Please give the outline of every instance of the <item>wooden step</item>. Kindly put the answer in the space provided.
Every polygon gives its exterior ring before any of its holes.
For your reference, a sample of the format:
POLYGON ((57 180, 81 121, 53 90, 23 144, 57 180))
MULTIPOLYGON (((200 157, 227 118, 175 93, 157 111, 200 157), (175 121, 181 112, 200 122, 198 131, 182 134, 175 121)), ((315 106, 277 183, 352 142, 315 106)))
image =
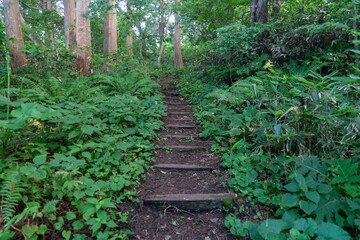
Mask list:
POLYGON ((166 99, 171 100, 180 100, 180 97, 176 96, 165 96, 166 99))
POLYGON ((200 211, 221 208, 223 204, 227 205, 231 205, 231 201, 237 196, 231 193, 224 193, 202 194, 169 194, 155 195, 151 195, 142 200, 144 204, 154 205, 160 208, 164 208, 170 205, 182 209, 193 211, 200 211))
POLYGON ((156 164, 155 163, 154 168, 166 169, 181 170, 195 170, 199 171, 204 170, 213 170, 214 168, 202 166, 197 165, 183 164, 156 164))
POLYGON ((164 135, 166 136, 162 136, 160 137, 171 138, 181 139, 185 139, 189 138, 188 139, 192 138, 195 139, 199 139, 199 136, 195 136, 179 135, 164 135))
POLYGON ((173 125, 178 124, 190 125, 194 125, 197 123, 193 120, 189 120, 179 119, 168 119, 166 120, 170 123, 169 124, 173 125))
POLYGON ((166 146, 169 148, 173 150, 174 151, 178 151, 182 152, 189 151, 200 150, 207 149, 207 147, 205 146, 166 146))
POLYGON ((181 125, 169 124, 168 127, 168 129, 194 129, 197 127, 194 125, 181 125))
POLYGON ((179 93, 178 93, 174 91, 161 91, 164 95, 173 96, 179 96, 179 93))
POLYGON ((170 110, 177 110, 181 111, 185 110, 190 111, 193 109, 189 106, 168 106, 167 109, 170 110))
POLYGON ((187 106, 190 104, 186 103, 167 103, 168 106, 182 106, 187 105, 187 106))
POLYGON ((170 115, 170 114, 173 115, 186 115, 193 114, 191 113, 193 112, 189 111, 175 112, 167 111, 167 114, 170 115))

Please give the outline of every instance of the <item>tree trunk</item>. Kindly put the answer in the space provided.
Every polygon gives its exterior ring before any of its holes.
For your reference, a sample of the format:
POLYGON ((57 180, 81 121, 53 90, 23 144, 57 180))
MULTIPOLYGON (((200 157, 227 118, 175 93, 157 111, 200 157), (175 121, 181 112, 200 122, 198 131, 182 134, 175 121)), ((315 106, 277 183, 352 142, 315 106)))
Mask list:
POLYGON ((115 8, 116 1, 114 0, 107 0, 108 6, 110 8, 107 12, 104 19, 104 41, 103 45, 104 49, 104 53, 107 54, 112 53, 117 51, 117 19, 116 6, 115 8))
POLYGON ((76 32, 77 54, 77 59, 78 71, 85 76, 89 76, 89 68, 91 53, 91 43, 90 22, 88 12, 89 0, 76 0, 76 32))
MULTIPOLYGON (((129 55, 133 55, 133 37, 132 39, 133 31, 131 27, 130 27, 129 31, 129 35, 126 36, 126 49, 129 54, 129 55)), ((128 12, 132 13, 129 15, 132 16, 133 5, 131 4, 130 0, 128 0, 127 3, 127 12, 128 12)), ((128 18, 130 20, 134 20, 129 17, 128 18)), ((140 30, 140 34, 141 36, 141 32, 140 30)))
POLYGON ((353 31, 355 32, 354 37, 355 44, 354 42, 355 48, 357 50, 359 50, 359 44, 357 43, 358 39, 357 30, 357 4, 353 4, 353 31))
POLYGON ((19 0, 5 0, 4 5, 5 22, 7 35, 9 39, 13 38, 14 40, 9 41, 11 61, 11 68, 14 70, 20 67, 27 67, 27 63, 25 53, 20 50, 24 50, 24 44, 21 23, 20 11, 19 4, 19 0))
POLYGON ((251 0, 250 12, 251 20, 251 26, 254 26, 256 21, 264 24, 268 22, 268 0, 251 0))
POLYGON ((161 15, 159 27, 160 44, 159 49, 158 64, 160 67, 161 63, 161 59, 164 53, 164 46, 165 28, 166 27, 165 20, 165 15, 164 4, 164 0, 161 0, 160 3, 160 7, 161 15))
POLYGON ((75 6, 75 0, 64 0, 64 25, 66 44, 66 49, 74 49, 76 41, 76 32, 75 27, 76 23, 75 6))
MULTIPOLYGON (((183 67, 183 63, 181 49, 181 38, 180 19, 180 12, 177 12, 176 16, 175 17, 174 37, 174 67, 183 67)), ((176 2, 178 4, 180 0, 175 0, 175 4, 176 2)))
POLYGON ((129 54, 132 55, 133 55, 133 39, 132 37, 133 31, 130 27, 129 31, 129 35, 127 36, 126 37, 126 48, 129 54))
MULTIPOLYGON (((53 49, 55 48, 54 39, 54 27, 50 21, 49 32, 49 36, 48 36, 50 40, 49 42, 51 46, 52 50, 53 49)), ((47 11, 51 11, 55 9, 53 9, 53 4, 52 0, 46 0, 46 9, 47 11)))
POLYGON ((276 14, 280 14, 281 10, 281 0, 273 0, 273 12, 276 14))

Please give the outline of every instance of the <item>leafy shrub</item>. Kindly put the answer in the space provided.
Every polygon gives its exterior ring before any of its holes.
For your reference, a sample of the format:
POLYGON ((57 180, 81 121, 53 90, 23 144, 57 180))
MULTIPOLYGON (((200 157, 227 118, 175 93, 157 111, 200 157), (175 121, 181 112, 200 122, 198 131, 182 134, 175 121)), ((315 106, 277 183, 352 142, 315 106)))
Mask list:
POLYGON ((96 75, 74 79, 68 78, 47 78, 42 80, 30 74, 18 82, 18 86, 31 87, 12 89, 13 96, 18 98, 9 103, 6 98, 0 98, 1 109, 6 111, 6 105, 10 104, 12 110, 9 121, 3 118, 0 122, 3 159, 0 175, 2 215, 6 221, 1 226, 0 237, 7 238, 13 236, 11 225, 21 222, 28 222, 21 231, 30 239, 49 233, 45 224, 39 224, 49 220, 53 223, 51 227, 60 232, 64 238, 83 239, 87 236, 82 233, 86 227, 92 238, 105 239, 123 239, 131 233, 126 227, 128 213, 118 211, 115 206, 127 200, 135 201, 136 188, 139 184, 145 170, 152 159, 151 152, 154 147, 150 140, 156 136, 155 131, 161 127, 162 123, 159 119, 165 111, 161 96, 157 89, 159 85, 136 73, 111 73, 107 75, 96 75), (31 218, 37 221, 26 221, 31 218))

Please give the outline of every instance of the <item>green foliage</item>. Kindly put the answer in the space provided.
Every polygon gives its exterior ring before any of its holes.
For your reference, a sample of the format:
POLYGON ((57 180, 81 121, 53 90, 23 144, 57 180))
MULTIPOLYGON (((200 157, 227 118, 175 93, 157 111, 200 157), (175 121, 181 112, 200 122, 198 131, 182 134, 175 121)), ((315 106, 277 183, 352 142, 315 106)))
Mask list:
POLYGON ((213 146, 212 150, 223 154, 222 166, 229 169, 228 173, 232 177, 228 182, 230 188, 239 193, 253 206, 259 203, 270 206, 277 206, 276 219, 269 219, 257 224, 243 223, 235 216, 229 216, 225 223, 232 233, 241 236, 250 235, 252 239, 287 239, 289 235, 294 239, 350 239, 349 233, 355 231, 360 214, 359 203, 359 177, 358 156, 360 136, 357 131, 359 109, 357 104, 358 98, 358 70, 352 67, 350 76, 341 76, 338 70, 322 76, 317 63, 305 63, 301 65, 294 61, 284 65, 284 69, 275 69, 270 62, 266 63, 263 71, 259 71, 254 75, 238 81, 229 87, 220 83, 208 81, 206 75, 185 72, 179 86, 184 96, 189 97, 191 102, 197 105, 195 115, 204 128, 202 136, 211 138, 217 142, 217 146, 213 146), (286 219, 289 211, 297 216, 290 224, 286 219), (325 232, 325 227, 331 227, 333 231, 325 232), (352 229, 348 234, 344 229, 352 229))
POLYGON ((3 217, 3 222, 6 223, 10 221, 14 214, 18 205, 21 200, 22 196, 22 192, 24 192, 25 188, 24 184, 21 179, 18 170, 14 169, 9 170, 11 171, 6 172, 6 175, 2 177, 0 192, 1 200, 1 211, 0 213, 3 217))
MULTIPOLYGON (((120 212, 114 207, 126 200, 135 201, 136 190, 150 161, 152 161, 151 152, 154 147, 150 140, 156 136, 155 131, 161 128, 162 123, 159 119, 165 111, 161 96, 157 90, 159 85, 135 72, 125 71, 121 73, 110 73, 106 75, 96 75, 74 79, 62 77, 61 79, 50 77, 43 79, 30 74, 18 79, 16 88, 12 90, 17 98, 10 102, 12 109, 9 121, 3 115, 0 126, 10 136, 2 135, 4 160, 2 164, 2 214, 10 225, 32 218, 42 222, 49 218, 53 223, 52 228, 60 232, 63 238, 69 238, 82 239, 85 235, 76 234, 66 226, 72 226, 75 230, 90 229, 92 238, 105 239, 123 239, 132 233, 124 227, 119 230, 118 225, 127 222, 128 213, 120 212), (71 208, 63 209, 57 204, 62 201, 71 208), (15 216, 15 210, 20 213, 15 216), (18 208, 25 205, 25 209, 18 208)), ((26 225, 21 230, 29 239, 35 239, 48 230, 35 225, 26 225)), ((0 234, 4 236, 11 234, 7 226, 0 234)), ((7 102, 5 98, 0 105, 5 112, 7 102)))

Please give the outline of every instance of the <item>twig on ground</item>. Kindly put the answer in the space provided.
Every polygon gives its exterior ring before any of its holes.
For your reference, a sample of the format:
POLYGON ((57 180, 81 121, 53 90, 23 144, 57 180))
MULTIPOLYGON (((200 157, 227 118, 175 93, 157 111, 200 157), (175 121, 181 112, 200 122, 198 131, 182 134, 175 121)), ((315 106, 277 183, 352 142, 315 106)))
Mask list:
POLYGON ((172 206, 171 205, 167 207, 164 209, 164 216, 166 216, 166 214, 167 210, 172 208, 173 210, 174 208, 175 212, 179 212, 186 213, 190 215, 194 216, 194 214, 190 212, 183 210, 176 208, 178 207, 172 206))

